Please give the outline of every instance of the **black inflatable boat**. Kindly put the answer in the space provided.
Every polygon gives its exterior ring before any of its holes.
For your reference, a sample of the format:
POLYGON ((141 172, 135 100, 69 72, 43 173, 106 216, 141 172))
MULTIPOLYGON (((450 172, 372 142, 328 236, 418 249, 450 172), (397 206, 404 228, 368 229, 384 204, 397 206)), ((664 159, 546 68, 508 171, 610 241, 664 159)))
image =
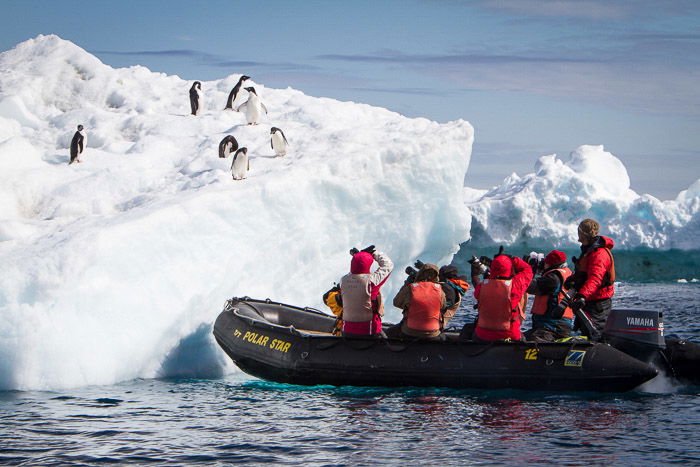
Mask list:
MULTIPOLYGON (((639 356, 633 356, 606 343, 579 341, 564 343, 504 342, 482 343, 460 340, 458 334, 446 332, 446 340, 438 342, 413 339, 395 339, 349 338, 331 335, 335 318, 317 310, 246 297, 229 299, 215 323, 213 333, 220 346, 241 369, 251 375, 270 381, 306 385, 405 386, 424 386, 457 388, 516 389, 554 391, 593 391, 620 392, 630 390, 655 377, 659 371, 639 356)), ((628 343, 630 335, 622 331, 619 342, 628 343)), ((641 321, 645 329, 652 327, 648 321, 641 321)), ((644 358, 654 353, 644 348, 644 358)))

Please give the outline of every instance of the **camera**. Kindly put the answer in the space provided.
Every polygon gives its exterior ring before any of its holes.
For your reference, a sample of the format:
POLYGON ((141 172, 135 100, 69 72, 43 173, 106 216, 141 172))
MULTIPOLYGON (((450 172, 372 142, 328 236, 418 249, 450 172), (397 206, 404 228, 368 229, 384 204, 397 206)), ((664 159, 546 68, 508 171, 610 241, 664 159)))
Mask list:
POLYGON ((360 252, 365 252, 371 254, 369 255, 374 255, 374 254, 376 250, 375 245, 369 245, 369 246, 361 250, 359 250, 355 247, 351 248, 349 252, 351 256, 353 256, 360 252))
POLYGON ((523 260, 528 263, 531 267, 534 274, 540 274, 544 271, 545 267, 545 255, 542 253, 538 253, 533 251, 527 255, 523 256, 523 260))
POLYGON ((474 254, 468 262, 472 268, 472 275, 482 275, 487 276, 489 272, 492 259, 486 256, 482 256, 478 258, 474 254))
POLYGON ((405 281, 406 284, 411 283, 413 283, 418 272, 424 265, 423 261, 417 260, 414 264, 415 268, 411 266, 406 267, 405 272, 408 276, 405 281))

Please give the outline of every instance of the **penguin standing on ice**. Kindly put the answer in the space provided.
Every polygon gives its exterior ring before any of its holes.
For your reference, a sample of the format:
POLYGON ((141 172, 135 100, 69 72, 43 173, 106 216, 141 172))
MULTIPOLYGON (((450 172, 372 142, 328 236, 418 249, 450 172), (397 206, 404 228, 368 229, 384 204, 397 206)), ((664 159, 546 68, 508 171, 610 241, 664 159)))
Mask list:
POLYGON ((287 151, 288 143, 284 134, 282 130, 276 127, 271 127, 271 147, 275 152, 276 156, 282 156, 286 155, 287 151))
POLYGON ((233 88, 228 97, 226 106, 224 110, 229 109, 234 110, 233 105, 237 97, 241 87, 244 81, 245 81, 251 78, 249 76, 244 75, 239 78, 239 80, 233 88))
POLYGON ((223 138, 219 145, 219 158, 226 158, 229 154, 233 153, 237 150, 239 146, 237 140, 232 135, 228 135, 223 138))
POLYGON ((78 125, 77 130, 72 139, 70 147, 70 160, 69 165, 75 162, 83 162, 78 158, 82 155, 87 144, 87 137, 83 129, 84 129, 83 125, 78 125))
POLYGON ((199 81, 195 81, 189 91, 190 100, 191 108, 191 114, 195 116, 199 114, 201 106, 201 84, 199 81))
POLYGON ((246 178, 246 174, 249 169, 249 160, 247 154, 247 148, 243 147, 243 148, 238 149, 233 158, 231 169, 232 176, 234 180, 241 180, 246 178))
POLYGON ((249 125, 257 125, 263 110, 267 114, 267 109, 260 99, 253 87, 244 88, 250 93, 248 99, 245 103, 238 107, 238 112, 245 108, 246 114, 246 118, 249 125))

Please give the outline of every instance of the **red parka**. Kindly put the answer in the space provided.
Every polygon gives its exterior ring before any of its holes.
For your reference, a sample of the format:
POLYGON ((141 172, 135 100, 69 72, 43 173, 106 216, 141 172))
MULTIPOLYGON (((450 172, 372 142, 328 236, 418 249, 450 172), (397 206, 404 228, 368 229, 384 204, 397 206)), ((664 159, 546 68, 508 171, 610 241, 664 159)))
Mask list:
MULTIPOLYGON (((510 329, 503 331, 498 331, 486 329, 479 327, 478 320, 475 332, 476 336, 483 340, 491 341, 505 339, 509 338, 515 340, 519 340, 521 336, 520 326, 521 322, 520 312, 522 300, 533 277, 533 273, 532 269, 526 262, 519 258, 502 255, 498 255, 492 262, 489 274, 490 280, 495 280, 512 278, 510 289, 509 306, 512 313, 512 320, 510 325, 510 329)), ((482 282, 475 286, 474 295, 478 302, 482 284, 482 282)))
POLYGON ((584 252, 577 265, 576 271, 586 273, 586 280, 580 288, 577 293, 583 296, 586 301, 598 300, 610 298, 614 295, 614 287, 615 273, 614 262, 611 251, 614 245, 613 239, 603 236, 599 236, 594 243, 584 252))

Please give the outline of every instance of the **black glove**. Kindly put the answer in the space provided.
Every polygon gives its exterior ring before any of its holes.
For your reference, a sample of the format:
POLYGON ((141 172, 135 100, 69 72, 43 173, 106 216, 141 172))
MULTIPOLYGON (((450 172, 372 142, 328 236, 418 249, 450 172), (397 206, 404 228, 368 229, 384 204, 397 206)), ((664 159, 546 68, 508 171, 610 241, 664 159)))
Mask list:
POLYGON ((375 251, 375 247, 374 245, 370 245, 362 250, 361 251, 369 253, 372 255, 373 255, 375 251))
POLYGON ((574 298, 574 299, 571 305, 571 308, 575 311, 581 310, 585 305, 586 303, 585 298, 581 295, 577 294, 574 298))
POLYGON ((357 248, 353 247, 349 252, 351 256, 353 256, 358 253, 359 253, 359 250, 357 248))
POLYGON ((563 286, 567 290, 572 288, 574 284, 574 275, 572 274, 564 281, 563 286))

